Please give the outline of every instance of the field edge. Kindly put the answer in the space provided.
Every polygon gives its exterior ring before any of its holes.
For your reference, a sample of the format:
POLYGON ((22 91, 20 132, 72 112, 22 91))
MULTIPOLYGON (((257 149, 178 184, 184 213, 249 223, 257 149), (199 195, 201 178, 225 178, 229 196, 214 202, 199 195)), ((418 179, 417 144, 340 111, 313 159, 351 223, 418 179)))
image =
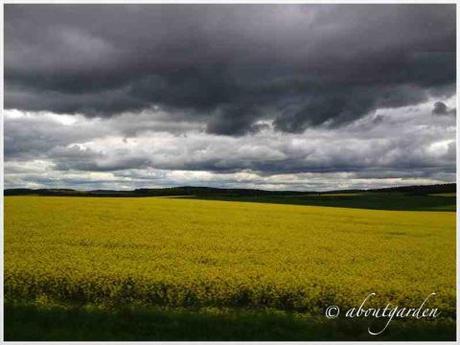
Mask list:
POLYGON ((199 309, 181 308, 164 308, 129 305, 121 307, 111 308, 94 305, 77 306, 61 305, 43 305, 39 303, 25 302, 5 303, 4 311, 5 341, 69 341, 149 340, 190 341, 194 340, 235 341, 267 340, 272 341, 340 340, 395 341, 454 341, 456 337, 456 321, 450 318, 427 321, 418 320, 408 321, 393 321, 385 332, 379 336, 370 336, 367 331, 370 324, 370 319, 340 319, 330 320, 323 316, 312 316, 307 314, 269 309, 250 310, 246 309, 212 308, 199 309))

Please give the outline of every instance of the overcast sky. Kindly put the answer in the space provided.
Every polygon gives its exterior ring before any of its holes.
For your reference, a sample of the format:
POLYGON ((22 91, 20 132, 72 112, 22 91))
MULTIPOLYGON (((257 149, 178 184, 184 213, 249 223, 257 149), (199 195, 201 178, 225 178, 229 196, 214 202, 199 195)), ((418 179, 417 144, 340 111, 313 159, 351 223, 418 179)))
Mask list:
POLYGON ((101 189, 127 189, 184 185, 257 188, 276 190, 323 190, 455 182, 456 96, 455 92, 456 50, 456 5, 152 5, 5 5, 5 93, 4 97, 5 187, 101 189))

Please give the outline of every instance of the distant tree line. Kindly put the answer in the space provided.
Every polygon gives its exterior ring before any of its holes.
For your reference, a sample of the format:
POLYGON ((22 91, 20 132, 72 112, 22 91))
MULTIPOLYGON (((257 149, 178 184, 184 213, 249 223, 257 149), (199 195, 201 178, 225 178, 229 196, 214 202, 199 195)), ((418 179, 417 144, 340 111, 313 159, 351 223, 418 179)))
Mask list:
POLYGON ((371 193, 376 192, 395 193, 393 192, 408 194, 420 195, 442 193, 456 193, 456 183, 450 183, 448 184, 422 185, 362 190, 357 189, 349 190, 339 190, 323 192, 305 191, 306 192, 294 191, 270 191, 254 189, 231 189, 204 187, 194 187, 190 186, 166 188, 157 188, 151 189, 147 188, 137 189, 130 191, 104 190, 80 191, 72 189, 29 189, 25 188, 7 189, 3 192, 5 196, 12 195, 32 195, 55 196, 86 196, 109 197, 137 197, 160 196, 179 196, 183 195, 190 196, 224 196, 228 197, 249 196, 284 196, 291 195, 295 196, 319 194, 339 193, 371 193))

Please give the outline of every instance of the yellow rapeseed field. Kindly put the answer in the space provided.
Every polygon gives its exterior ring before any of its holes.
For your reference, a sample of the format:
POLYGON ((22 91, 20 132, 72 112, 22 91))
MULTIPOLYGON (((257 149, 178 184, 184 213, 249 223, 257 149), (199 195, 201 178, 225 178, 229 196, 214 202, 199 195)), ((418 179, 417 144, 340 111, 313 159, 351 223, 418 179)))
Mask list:
POLYGON ((264 306, 282 309, 315 312, 330 304, 346 307, 357 306, 370 291, 377 293, 372 302, 383 307, 388 301, 405 306, 418 306, 429 293, 437 292, 431 302, 448 316, 455 312, 455 212, 419 212, 385 211, 217 201, 191 200, 184 198, 117 198, 39 197, 5 197, 5 299, 10 300, 28 300, 47 299, 71 303, 98 303, 115 305, 129 303, 175 306, 257 307, 264 306))

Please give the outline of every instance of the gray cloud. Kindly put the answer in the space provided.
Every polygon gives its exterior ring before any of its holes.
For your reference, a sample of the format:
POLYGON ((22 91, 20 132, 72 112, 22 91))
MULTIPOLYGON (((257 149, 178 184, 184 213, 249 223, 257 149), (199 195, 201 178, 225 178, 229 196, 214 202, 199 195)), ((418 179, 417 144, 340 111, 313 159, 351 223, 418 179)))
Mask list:
POLYGON ((25 113, 18 111, 5 111, 5 137, 6 185, 10 187, 30 184, 51 186, 60 184, 77 187, 81 185, 114 188, 126 188, 185 184, 225 186, 229 187, 290 188, 302 190, 310 188, 323 189, 342 188, 346 186, 390 186, 392 181, 399 184, 448 182, 455 180, 455 118, 448 116, 433 117, 431 113, 432 101, 420 106, 383 110, 339 128, 310 128, 304 133, 279 133, 267 123, 260 124, 263 128, 258 134, 236 137, 207 134, 204 127, 197 127, 192 123, 177 123, 175 127, 168 127, 164 121, 168 116, 160 111, 136 113, 101 119, 45 113, 25 113), (76 175, 75 181, 69 178, 76 175))
POLYGON ((63 113, 81 113, 88 117, 111 117, 124 112, 139 112, 157 106, 171 114, 171 122, 187 122, 191 126, 202 126, 209 133, 228 135, 254 134, 266 128, 263 121, 272 121, 275 129, 282 132, 300 133, 312 127, 335 128, 346 125, 382 108, 395 108, 419 104, 433 97, 445 98, 455 94, 455 5, 419 5, 5 5, 5 108, 63 113))
POLYGON ((456 109, 449 109, 445 103, 439 101, 434 104, 434 106, 432 112, 435 115, 455 115, 456 113, 456 109))
POLYGON ((33 5, 6 4, 5 9, 5 139, 5 187, 54 187, 130 189, 144 187, 183 185, 309 190, 382 187, 395 185, 452 182, 456 177, 456 121, 455 108, 456 21, 454 4, 429 5, 33 5))

